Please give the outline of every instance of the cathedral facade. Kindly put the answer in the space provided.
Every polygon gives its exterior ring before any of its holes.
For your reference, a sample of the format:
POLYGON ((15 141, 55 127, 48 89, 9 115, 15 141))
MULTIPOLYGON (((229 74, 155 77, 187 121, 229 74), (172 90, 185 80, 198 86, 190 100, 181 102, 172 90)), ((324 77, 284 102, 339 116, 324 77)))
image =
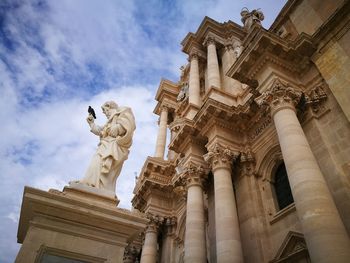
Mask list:
POLYGON ((148 216, 149 222, 143 234, 142 249, 138 256, 137 244, 130 244, 125 253, 124 262, 134 262, 138 257, 142 262, 238 262, 253 263, 302 262, 327 263, 349 262, 350 257, 350 63, 350 1, 289 0, 268 30, 260 26, 264 16, 261 11, 242 9, 242 26, 231 21, 220 23, 206 16, 195 33, 188 33, 182 42, 182 51, 188 55, 188 64, 183 66, 178 83, 162 79, 156 95, 157 104, 154 113, 159 115, 159 129, 154 156, 147 158, 139 176, 134 190, 133 207, 148 216))

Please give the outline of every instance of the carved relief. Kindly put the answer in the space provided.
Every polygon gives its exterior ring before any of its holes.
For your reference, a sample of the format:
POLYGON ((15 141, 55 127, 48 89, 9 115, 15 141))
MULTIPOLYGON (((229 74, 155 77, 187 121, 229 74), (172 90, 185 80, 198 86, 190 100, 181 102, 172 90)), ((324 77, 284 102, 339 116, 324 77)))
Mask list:
POLYGON ((183 82, 181 86, 180 92, 179 93, 177 97, 177 100, 178 102, 188 99, 189 93, 189 86, 187 82, 183 82))
POLYGON ((323 102, 327 100, 327 95, 322 86, 320 85, 321 86, 317 86, 310 91, 308 95, 308 103, 310 104, 311 108, 314 113, 319 113, 321 110, 323 102))
POLYGON ((249 149, 245 150, 247 151, 241 152, 240 156, 241 174, 242 176, 247 175, 247 176, 256 175, 255 166, 255 159, 253 154, 251 150, 249 149))

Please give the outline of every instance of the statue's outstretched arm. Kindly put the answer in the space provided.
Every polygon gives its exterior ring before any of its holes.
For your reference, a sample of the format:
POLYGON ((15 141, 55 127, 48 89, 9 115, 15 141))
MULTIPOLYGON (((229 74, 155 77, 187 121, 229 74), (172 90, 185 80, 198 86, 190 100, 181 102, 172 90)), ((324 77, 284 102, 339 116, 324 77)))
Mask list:
POLYGON ((88 117, 87 116, 87 121, 90 127, 90 131, 96 135, 100 136, 101 135, 102 127, 99 126, 94 123, 94 119, 92 115, 90 113, 88 117))

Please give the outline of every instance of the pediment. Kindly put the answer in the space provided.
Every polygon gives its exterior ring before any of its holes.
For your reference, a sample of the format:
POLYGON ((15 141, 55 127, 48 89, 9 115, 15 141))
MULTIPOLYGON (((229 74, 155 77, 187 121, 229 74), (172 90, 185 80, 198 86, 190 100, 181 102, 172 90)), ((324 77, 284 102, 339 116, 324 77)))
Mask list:
POLYGON ((290 231, 285 238, 277 252, 277 253, 275 257, 270 263, 284 262, 290 262, 291 259, 302 258, 306 258, 310 257, 308 255, 306 243, 304 237, 301 233, 290 231))
POLYGON ((203 50, 203 43, 205 39, 208 35, 215 36, 217 41, 223 45, 225 44, 226 39, 233 38, 231 37, 242 40, 246 34, 243 27, 231 21, 226 22, 222 23, 218 22, 211 18, 206 16, 203 20, 195 33, 189 32, 181 43, 183 47, 183 51, 188 54, 189 54, 194 46, 198 50, 203 50))

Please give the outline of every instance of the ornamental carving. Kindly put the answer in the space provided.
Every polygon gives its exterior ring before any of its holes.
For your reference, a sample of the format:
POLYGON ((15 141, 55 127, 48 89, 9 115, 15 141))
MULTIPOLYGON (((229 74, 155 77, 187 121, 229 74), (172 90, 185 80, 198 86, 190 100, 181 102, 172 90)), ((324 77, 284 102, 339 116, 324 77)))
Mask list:
POLYGON ((183 167, 184 171, 180 178, 182 184, 188 188, 189 187, 194 185, 198 185, 202 187, 204 182, 206 178, 206 173, 207 173, 206 169, 202 166, 198 164, 191 162, 190 162, 183 167))
POLYGON ((145 233, 146 232, 157 232, 159 227, 162 223, 164 220, 164 218, 158 215, 154 215, 150 213, 149 213, 146 215, 149 220, 150 220, 148 224, 147 225, 145 233))
POLYGON ((258 105, 268 105, 271 107, 272 113, 276 112, 281 109, 286 108, 291 108, 295 110, 295 108, 299 102, 302 96, 302 92, 294 89, 287 84, 289 83, 282 83, 280 79, 276 78, 270 88, 260 96, 255 99, 258 105))
POLYGON ((240 160, 241 174, 242 176, 247 175, 247 176, 256 175, 255 166, 255 159, 253 154, 250 149, 240 153, 240 160))
POLYGON ((221 167, 230 168, 233 160, 237 158, 239 155, 239 153, 232 150, 229 147, 223 146, 217 143, 207 151, 209 152, 203 156, 205 161, 210 163, 213 169, 216 169, 221 167))
POLYGON ((313 112, 316 113, 320 112, 323 102, 327 100, 327 95, 322 86, 317 86, 311 90, 308 95, 308 104, 310 104, 313 112))
POLYGON ((135 262, 136 259, 140 252, 140 248, 138 248, 134 245, 130 244, 128 244, 125 248, 124 252, 123 261, 125 263, 131 262, 129 263, 135 262))

